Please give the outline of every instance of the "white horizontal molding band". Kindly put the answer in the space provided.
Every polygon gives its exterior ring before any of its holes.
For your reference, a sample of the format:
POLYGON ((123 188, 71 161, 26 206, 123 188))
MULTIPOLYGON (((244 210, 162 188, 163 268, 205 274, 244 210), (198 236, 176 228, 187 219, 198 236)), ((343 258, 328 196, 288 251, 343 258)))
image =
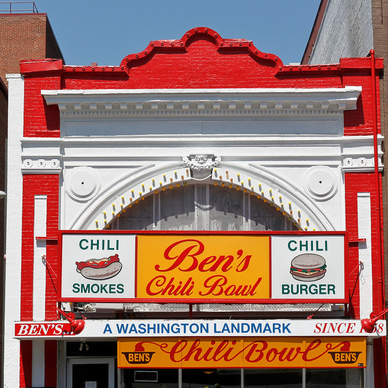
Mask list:
MULTIPOLYGON (((69 138, 50 140, 35 138, 23 138, 22 143, 22 173, 61 173, 64 163, 77 165, 81 163, 87 163, 96 167, 100 165, 121 166, 129 166, 134 162, 141 163, 146 160, 163 161, 171 160, 171 149, 174 148, 174 154, 179 159, 187 153, 187 148, 194 149, 200 146, 204 153, 209 146, 214 151, 221 149, 215 153, 222 154, 223 160, 246 161, 253 161, 260 163, 280 166, 286 164, 310 165, 315 164, 341 164, 343 171, 348 172, 368 172, 374 170, 374 159, 373 136, 334 136, 328 137, 300 136, 253 137, 247 136, 221 138, 217 137, 196 138, 190 137, 132 137, 106 138, 101 137, 69 138), (144 147, 148 149, 154 147, 153 154, 146 157, 143 153, 144 147), (234 155, 226 154, 223 148, 233 146, 234 155), (170 150, 166 156, 166 149, 170 150)), ((383 168, 381 159, 383 154, 381 146, 383 137, 378 135, 379 170, 383 168)))
POLYGON ((225 115, 243 115, 248 113, 252 115, 271 115, 275 110, 279 114, 285 114, 289 113, 305 115, 319 115, 347 110, 355 110, 358 98, 361 94, 362 88, 358 86, 347 86, 343 88, 300 89, 294 88, 263 89, 259 88, 245 89, 174 89, 76 90, 43 90, 42 93, 48 105, 58 105, 62 115, 120 115, 140 115, 149 116, 158 115, 158 111, 164 115, 190 115, 194 114, 203 116, 216 114, 225 115))

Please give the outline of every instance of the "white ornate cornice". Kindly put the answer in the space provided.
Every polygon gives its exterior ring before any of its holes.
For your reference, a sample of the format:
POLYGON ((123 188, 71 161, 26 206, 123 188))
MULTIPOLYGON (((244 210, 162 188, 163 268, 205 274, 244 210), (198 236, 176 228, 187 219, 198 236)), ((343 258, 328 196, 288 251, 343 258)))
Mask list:
MULTIPOLYGON (((234 148, 255 147, 261 150, 251 155, 246 154, 241 160, 250 160, 270 165, 274 160, 279 165, 297 162, 300 165, 314 165, 324 160, 327 165, 340 163, 343 172, 374 172, 374 162, 373 136, 276 136, 269 137, 263 136, 228 136, 221 137, 152 137, 82 138, 47 139, 37 138, 22 138, 22 172, 27 173, 60 173, 62 168, 62 162, 72 160, 94 161, 94 164, 115 165, 129 161, 127 152, 117 153, 114 149, 128 149, 133 156, 134 160, 143 160, 140 150, 135 156, 133 149, 141 150, 145 147, 155 147, 160 150, 170 146, 187 148, 200 147, 206 147, 214 140, 218 147, 225 147, 233 145, 234 148), (85 147, 90 151, 85 154, 85 147), (99 152, 93 152, 94 147, 99 152), (66 149, 66 154, 62 151, 66 149)), ((381 146, 383 137, 378 135, 378 145, 379 171, 383 169, 382 160, 383 152, 381 146)), ((188 166, 194 170, 199 169, 199 164, 195 166, 196 161, 190 158, 194 168, 188 166)), ((165 158, 171 159, 170 155, 165 158)))
POLYGON ((40 174, 44 173, 49 174, 59 174, 61 171, 61 163, 59 158, 44 158, 42 157, 38 159, 23 158, 22 165, 22 173, 30 173, 40 174))
POLYGON ((343 111, 356 109, 357 100, 361 92, 361 87, 347 87, 340 88, 304 89, 290 88, 268 89, 203 89, 117 90, 45 90, 41 92, 48 105, 58 105, 60 112, 62 116, 93 116, 97 115, 120 116, 203 116, 242 116, 247 115, 251 116, 282 115, 314 115, 335 114, 343 111))
MULTIPOLYGON (((341 143, 342 150, 341 154, 342 160, 342 170, 345 172, 374 172, 375 161, 374 157, 373 136, 369 135, 370 136, 354 136, 350 137, 346 136, 342 138, 343 140, 341 143)), ((377 138, 378 170, 381 172, 384 166, 382 161, 383 153, 382 145, 384 137, 379 134, 377 138)))
POLYGON ((27 174, 59 174, 62 170, 62 154, 61 149, 62 139, 29 138, 23 138, 21 141, 22 149, 21 172, 27 174))

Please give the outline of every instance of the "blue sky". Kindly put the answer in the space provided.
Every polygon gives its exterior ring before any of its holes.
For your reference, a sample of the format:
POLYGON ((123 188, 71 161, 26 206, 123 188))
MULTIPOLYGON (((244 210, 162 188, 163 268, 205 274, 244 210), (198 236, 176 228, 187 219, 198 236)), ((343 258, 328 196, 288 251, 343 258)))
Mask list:
POLYGON ((194 27, 205 26, 217 31, 222 38, 247 39, 252 40, 256 47, 263 52, 277 54, 285 64, 300 62, 321 0, 193 0, 189 1, 177 0, 35 0, 39 13, 47 13, 67 65, 88 65, 95 61, 100 65, 118 65, 126 55, 142 51, 151 40, 164 39, 180 39, 186 31, 194 27))

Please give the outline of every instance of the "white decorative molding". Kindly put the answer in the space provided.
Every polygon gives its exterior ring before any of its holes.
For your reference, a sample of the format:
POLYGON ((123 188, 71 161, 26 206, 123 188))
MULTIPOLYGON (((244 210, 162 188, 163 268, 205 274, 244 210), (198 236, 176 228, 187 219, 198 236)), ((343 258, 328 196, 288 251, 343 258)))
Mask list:
POLYGON ((43 155, 41 157, 32 159, 33 158, 28 158, 22 157, 22 173, 37 174, 47 173, 54 174, 58 174, 62 171, 61 166, 60 159, 56 158, 49 158, 45 159, 43 155))
POLYGON ((337 178, 329 167, 325 166, 314 166, 307 170, 304 176, 304 188, 307 194, 312 198, 318 201, 328 200, 330 198, 334 196, 338 189, 337 184, 337 178))
POLYGON ((21 138, 21 169, 22 173, 35 174, 41 174, 45 173, 50 174, 59 174, 62 170, 62 156, 61 147, 62 139, 54 138, 21 138))
POLYGON ((67 173, 64 180, 65 184, 65 189, 67 194, 76 201, 83 202, 88 201, 97 195, 101 187, 101 182, 99 177, 97 173, 94 169, 87 167, 75 167, 71 172, 67 173))
POLYGON ((230 116, 255 115, 259 116, 276 114, 281 115, 317 115, 341 113, 345 110, 354 110, 362 88, 347 86, 343 88, 302 89, 285 88, 281 89, 166 89, 152 90, 148 89, 124 90, 46 90, 41 91, 48 105, 58 105, 61 116, 71 115, 78 116, 86 115, 145 116, 162 115, 166 116, 183 115, 207 116, 211 115, 230 116))
POLYGON ((73 109, 60 110, 61 117, 88 117, 96 115, 102 116, 139 117, 204 117, 208 116, 223 117, 248 117, 301 116, 336 116, 340 113, 337 109, 332 111, 320 109, 302 109, 300 106, 299 109, 281 109, 273 107, 275 109, 229 109, 225 106, 222 110, 220 106, 213 106, 208 109, 201 108, 201 104, 198 102, 198 106, 191 109, 184 108, 180 109, 174 107, 166 110, 157 108, 149 109, 143 107, 136 107, 136 109, 130 109, 124 110, 120 109, 104 110, 106 109, 98 110, 71 110, 73 109))
MULTIPOLYGON (((23 138, 22 143, 22 173, 40 173, 45 172, 60 173, 63 163, 75 160, 106 166, 127 165, 128 160, 144 160, 143 150, 152 147, 156 150, 146 160, 151 160, 155 157, 160 160, 156 152, 161 152, 164 160, 173 160, 180 157, 162 151, 172 146, 177 147, 196 149, 200 148, 203 154, 212 154, 206 152, 211 143, 211 151, 219 149, 223 152, 224 147, 231 147, 239 152, 245 148, 251 149, 255 147, 255 152, 243 151, 244 161, 248 158, 259 162, 264 165, 275 162, 277 166, 287 165, 291 163, 308 166, 319 164, 334 165, 340 164, 343 172, 374 172, 374 152, 372 135, 364 136, 275 136, 241 135, 237 137, 229 134, 221 136, 165 136, 161 137, 135 136, 109 138, 103 137, 82 137, 57 139, 53 141, 47 141, 37 138, 23 138)), ((382 158, 383 154, 381 145, 384 137, 378 135, 378 146, 379 170, 383 169, 382 158)))
POLYGON ((216 156, 212 154, 196 154, 194 155, 185 156, 184 155, 183 160, 187 167, 191 168, 190 169, 199 171, 210 170, 215 167, 219 164, 221 160, 221 156, 216 156))
POLYGON ((182 159, 186 166, 192 170, 193 177, 199 179, 204 179, 211 171, 214 167, 218 166, 221 160, 221 156, 216 156, 213 154, 193 154, 188 156, 184 156, 182 159))
MULTIPOLYGON (((374 156, 364 157, 363 155, 358 157, 347 157, 343 159, 343 171, 348 172, 374 172, 375 161, 374 160, 374 156)), ((382 163, 382 155, 379 155, 378 161, 379 161, 378 169, 381 173, 384 167, 382 163)))
MULTIPOLYGON (((375 163, 374 162, 374 145, 373 147, 374 138, 371 134, 367 136, 345 136, 341 142, 342 150, 342 170, 345 172, 374 172, 375 163)), ((383 152, 382 148, 383 136, 378 135, 377 139, 378 167, 379 172, 383 171, 383 161, 382 163, 383 152)))

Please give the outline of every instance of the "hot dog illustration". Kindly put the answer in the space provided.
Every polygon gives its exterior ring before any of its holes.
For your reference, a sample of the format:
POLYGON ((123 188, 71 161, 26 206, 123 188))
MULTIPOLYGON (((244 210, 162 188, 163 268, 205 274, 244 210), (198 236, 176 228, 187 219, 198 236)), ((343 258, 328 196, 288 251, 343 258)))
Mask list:
POLYGON ((121 271, 122 267, 122 263, 120 262, 118 254, 100 259, 91 259, 84 261, 76 262, 77 270, 81 275, 87 279, 94 280, 103 280, 111 278, 117 275, 121 271))

